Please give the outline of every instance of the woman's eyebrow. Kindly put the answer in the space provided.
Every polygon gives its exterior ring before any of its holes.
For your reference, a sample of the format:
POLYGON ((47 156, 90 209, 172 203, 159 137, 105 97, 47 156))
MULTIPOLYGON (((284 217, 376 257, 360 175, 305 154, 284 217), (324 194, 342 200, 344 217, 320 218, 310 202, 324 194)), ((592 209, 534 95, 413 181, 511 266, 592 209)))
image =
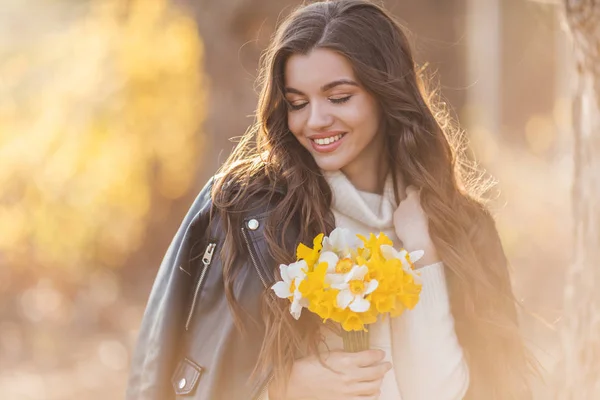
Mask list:
MULTIPOLYGON (((323 92, 327 91, 337 86, 342 85, 346 85, 359 86, 358 83, 352 80, 348 79, 339 79, 326 84, 319 89, 323 92)), ((304 93, 297 89, 290 87, 286 87, 285 89, 285 93, 291 93, 300 95, 304 95, 304 93)))
POLYGON ((337 86, 341 85, 345 85, 360 86, 355 81, 348 79, 340 79, 335 81, 334 81, 327 84, 321 87, 321 91, 324 92, 329 90, 337 86))

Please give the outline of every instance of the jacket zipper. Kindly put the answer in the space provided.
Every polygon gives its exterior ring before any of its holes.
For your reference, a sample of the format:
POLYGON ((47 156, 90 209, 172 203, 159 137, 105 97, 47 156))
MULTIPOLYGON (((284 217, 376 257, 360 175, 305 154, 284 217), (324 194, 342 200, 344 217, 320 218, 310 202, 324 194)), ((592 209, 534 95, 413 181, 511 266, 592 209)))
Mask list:
MULTIPOLYGON (((265 279, 259 267, 250 245, 250 242, 248 238, 246 229, 242 228, 243 237, 246 243, 249 254, 254 267, 255 268, 264 287, 267 288, 267 284, 265 279)), ((253 400, 258 400, 262 399, 267 390, 269 385, 273 378, 273 374, 270 375, 257 395, 253 400)))
POLYGON ((192 302, 188 316, 186 321, 185 330, 188 331, 191 320, 195 309, 198 296, 200 292, 200 289, 204 280, 212 259, 216 244, 211 242, 208 245, 205 251, 202 259, 203 267, 195 288, 193 297, 192 302))
POLYGON ((243 235, 253 264, 265 288, 267 288, 267 284, 263 274, 261 272, 257 262, 251 249, 250 242, 247 236, 247 232, 246 229, 242 228, 243 235))

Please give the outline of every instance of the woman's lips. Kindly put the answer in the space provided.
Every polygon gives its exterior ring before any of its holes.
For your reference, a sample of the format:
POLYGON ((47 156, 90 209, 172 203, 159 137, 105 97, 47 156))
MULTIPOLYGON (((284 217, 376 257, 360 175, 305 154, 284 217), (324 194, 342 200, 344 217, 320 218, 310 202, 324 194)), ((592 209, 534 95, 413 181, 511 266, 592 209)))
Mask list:
POLYGON ((309 139, 310 142, 314 150, 321 153, 327 153, 335 151, 341 144, 344 139, 346 135, 346 133, 341 133, 342 137, 339 139, 331 143, 322 145, 316 143, 314 139, 309 139))

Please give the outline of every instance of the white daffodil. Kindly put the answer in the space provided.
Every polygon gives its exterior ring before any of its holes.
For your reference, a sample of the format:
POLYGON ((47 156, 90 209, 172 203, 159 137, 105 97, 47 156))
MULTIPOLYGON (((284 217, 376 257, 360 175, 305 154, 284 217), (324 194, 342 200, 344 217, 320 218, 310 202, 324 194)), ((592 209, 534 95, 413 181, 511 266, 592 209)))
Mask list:
POLYGON ((333 251, 326 251, 321 253, 318 263, 326 262, 328 266, 325 278, 325 283, 330 284, 338 284, 344 282, 347 274, 350 272, 354 264, 351 258, 347 257, 341 258, 333 251))
POLYGON ((291 301, 290 312, 296 320, 300 318, 302 308, 308 307, 308 300, 303 297, 299 290, 300 283, 305 279, 308 268, 306 261, 302 260, 287 265, 283 264, 280 265, 280 273, 283 280, 274 284, 271 288, 279 298, 286 298, 291 301))
POLYGON ((413 264, 417 261, 422 258, 424 254, 424 250, 417 250, 409 253, 404 249, 398 251, 389 245, 383 245, 380 247, 383 257, 387 260, 395 258, 400 260, 402 264, 404 270, 412 275, 416 282, 418 282, 419 278, 415 271, 411 268, 411 264, 413 264))
POLYGON ((378 286, 378 281, 374 279, 366 282, 364 279, 368 272, 368 267, 355 265, 352 269, 346 276, 344 282, 336 284, 332 284, 332 288, 340 290, 337 297, 337 306, 342 309, 351 308, 349 309, 355 312, 366 312, 370 307, 370 302, 364 297, 376 290, 378 286))
POLYGON ((361 243, 355 233, 348 229, 344 228, 335 228, 330 235, 323 238, 323 247, 322 252, 326 252, 330 251, 335 253, 342 258, 350 258, 354 256, 358 247, 360 247, 361 243))
POLYGON ((344 282, 348 274, 354 265, 353 261, 360 243, 358 237, 351 230, 344 228, 335 228, 330 235, 323 238, 323 248, 317 263, 326 262, 328 266, 325 281, 328 284, 339 284, 344 282))

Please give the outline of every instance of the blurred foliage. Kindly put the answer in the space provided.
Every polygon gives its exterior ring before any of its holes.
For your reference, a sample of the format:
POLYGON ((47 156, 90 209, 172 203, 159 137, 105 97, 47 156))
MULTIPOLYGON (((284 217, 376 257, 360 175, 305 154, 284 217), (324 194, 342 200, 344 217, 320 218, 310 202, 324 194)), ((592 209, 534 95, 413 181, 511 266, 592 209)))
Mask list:
MULTIPOLYGON (((9 399, 115 398, 114 388, 122 385, 128 354, 144 305, 128 303, 124 275, 130 273, 131 287, 141 280, 130 267, 133 257, 151 250, 154 235, 145 235, 148 229, 171 215, 169 205, 194 190, 203 142, 202 128, 205 117, 206 79, 203 72, 204 49, 194 19, 165 0, 96 1, 44 0, 5 0, 0 15, 0 371, 0 398, 9 399)), ((149 272, 159 263, 154 258, 151 265, 142 262, 149 272)))
MULTIPOLYGON (((193 184, 201 145, 198 134, 204 117, 203 77, 201 71, 203 48, 194 21, 168 4, 167 0, 138 0, 134 1, 104 0, 90 3, 85 16, 66 23, 50 34, 41 34, 28 41, 17 41, 0 48, 0 235, 0 265, 22 272, 35 269, 35 275, 62 274, 75 282, 89 265, 119 266, 127 256, 142 244, 152 203, 155 198, 175 199, 186 193, 193 184)), ((10 279, 0 279, 0 293, 11 285, 10 279)), ((39 6, 29 4, 29 10, 39 6)))

